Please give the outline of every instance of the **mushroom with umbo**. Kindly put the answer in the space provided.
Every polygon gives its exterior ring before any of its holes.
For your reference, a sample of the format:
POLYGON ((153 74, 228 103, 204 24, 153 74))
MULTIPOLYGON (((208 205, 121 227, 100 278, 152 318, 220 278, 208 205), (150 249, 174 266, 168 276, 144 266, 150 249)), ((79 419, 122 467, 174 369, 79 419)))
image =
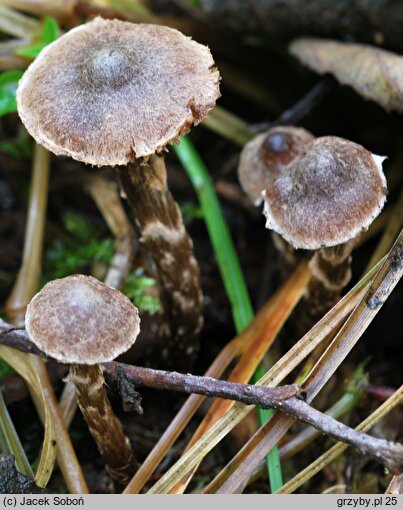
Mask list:
POLYGON ((165 323, 161 329, 167 342, 161 351, 167 360, 174 349, 177 358, 194 359, 197 348, 197 336, 202 324, 202 301, 198 266, 193 254, 193 245, 185 229, 179 208, 168 189, 164 159, 159 156, 167 146, 203 119, 214 106, 219 94, 219 76, 209 49, 172 28, 97 18, 91 22, 73 29, 45 48, 27 70, 20 82, 17 92, 18 113, 26 127, 35 140, 57 155, 65 155, 94 166, 115 166, 124 192, 133 210, 142 234, 142 239, 152 258, 158 273, 165 323))
MULTIPOLYGON (((257 135, 245 145, 241 153, 238 169, 238 178, 243 189, 253 203, 258 206, 262 203, 265 189, 286 170, 288 164, 300 154, 307 145, 315 139, 314 135, 302 128, 291 126, 278 126, 257 135)), ((294 266, 296 262, 294 249, 273 231, 272 236, 273 242, 288 266, 294 266)))
POLYGON ((360 145, 338 137, 328 136, 318 138, 305 147, 301 154, 287 166, 287 170, 267 187, 265 194, 264 213, 266 217, 266 227, 275 231, 296 249, 316 250, 310 262, 313 277, 308 288, 308 298, 312 308, 311 313, 313 317, 321 315, 338 300, 341 289, 349 282, 351 274, 350 262, 352 249, 360 233, 368 227, 383 208, 387 194, 386 180, 382 170, 382 162, 384 158, 373 154, 360 145))
POLYGON ((138 335, 140 328, 140 321, 137 309, 126 296, 119 291, 105 285, 93 277, 81 275, 74 275, 61 279, 50 281, 31 301, 26 311, 25 326, 32 342, 49 356, 63 363, 70 364, 68 379, 76 386, 79 406, 100 452, 104 458, 107 469, 114 481, 121 485, 125 485, 133 474, 137 466, 133 450, 120 422, 114 414, 106 393, 103 376, 99 363, 111 361, 132 346, 138 335))

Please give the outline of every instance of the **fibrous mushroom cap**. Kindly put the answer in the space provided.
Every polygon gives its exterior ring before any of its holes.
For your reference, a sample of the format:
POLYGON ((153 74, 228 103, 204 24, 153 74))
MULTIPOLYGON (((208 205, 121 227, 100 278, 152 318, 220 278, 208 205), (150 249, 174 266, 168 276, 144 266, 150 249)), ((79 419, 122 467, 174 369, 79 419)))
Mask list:
POLYGON ((259 205, 263 200, 262 193, 270 183, 280 176, 285 167, 298 155, 307 144, 314 140, 314 136, 304 129, 290 126, 276 127, 258 135, 245 145, 241 153, 238 169, 238 175, 241 186, 255 205, 259 205))
POLYGON ((58 155, 65 155, 92 165, 124 165, 136 158, 148 156, 163 149, 169 143, 201 121, 214 106, 219 95, 219 76, 209 49, 172 28, 97 18, 90 22, 73 29, 45 48, 30 66, 19 83, 17 101, 19 114, 27 129, 37 142, 58 155))
POLYGON ((51 281, 31 300, 26 312, 25 325, 31 340, 45 353, 63 363, 84 364, 90 365, 110 361, 131 347, 140 331, 140 321, 137 309, 126 296, 117 290, 109 287, 92 277, 83 275, 75 275, 51 281))
POLYGON ((275 230, 296 248, 312 250, 327 246, 333 246, 346 242, 368 227, 381 210, 386 199, 386 182, 382 169, 383 158, 373 155, 362 146, 338 137, 329 136, 318 138, 309 145, 300 156, 288 165, 287 171, 269 186, 266 191, 264 211, 267 219, 266 227, 275 230))

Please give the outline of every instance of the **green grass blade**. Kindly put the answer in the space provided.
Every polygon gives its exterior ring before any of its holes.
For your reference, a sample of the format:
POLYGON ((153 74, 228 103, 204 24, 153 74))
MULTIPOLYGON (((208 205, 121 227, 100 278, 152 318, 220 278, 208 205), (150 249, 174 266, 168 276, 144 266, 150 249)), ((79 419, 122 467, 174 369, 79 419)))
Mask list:
POLYGON ((15 456, 15 464, 18 471, 32 479, 34 479, 34 474, 27 458, 7 409, 2 393, 0 392, 0 452, 15 456))
POLYGON ((251 321, 254 314, 237 255, 215 191, 211 178, 204 164, 195 148, 188 138, 182 136, 180 145, 175 145, 174 149, 197 193, 206 225, 213 247, 227 295, 230 301, 234 321, 237 331, 243 330, 251 321))
MULTIPOLYGON (((231 304, 232 314, 237 332, 242 331, 251 321, 254 315, 253 309, 240 265, 227 224, 223 216, 213 183, 208 171, 193 144, 187 137, 183 136, 179 145, 174 145, 174 151, 182 164, 197 193, 204 218, 228 298, 231 304)), ((270 484, 272 492, 282 487, 282 480, 281 467, 277 447, 271 450, 267 458, 270 484)), ((265 423, 271 416, 271 410, 259 410, 259 419, 261 424, 265 423)))
MULTIPOLYGON (((276 444, 269 452, 266 457, 266 462, 270 485, 270 489, 272 493, 278 490, 282 487, 283 483, 281 464, 278 448, 276 444)), ((274 414, 273 409, 264 409, 258 408, 259 421, 261 425, 265 424, 274 414)), ((257 381, 265 375, 265 371, 261 365, 260 365, 255 372, 253 378, 253 382, 257 381)))

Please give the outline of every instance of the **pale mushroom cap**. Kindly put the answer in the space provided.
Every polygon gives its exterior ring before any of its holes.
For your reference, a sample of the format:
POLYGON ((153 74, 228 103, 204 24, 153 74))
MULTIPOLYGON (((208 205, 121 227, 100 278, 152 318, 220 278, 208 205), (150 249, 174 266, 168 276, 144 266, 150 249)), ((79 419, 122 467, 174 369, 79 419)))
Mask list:
POLYGON ((304 152, 288 165, 287 171, 269 186, 266 191, 264 213, 267 219, 266 227, 274 230, 296 248, 311 250, 341 244, 357 236, 362 230, 366 229, 380 212, 385 202, 387 193, 385 176, 382 171, 382 158, 373 155, 362 146, 338 137, 329 136, 318 138, 307 147, 304 152))
POLYGON ((314 140, 314 136, 304 129, 290 126, 273 128, 256 136, 249 142, 244 147, 241 153, 238 169, 238 176, 242 187, 246 193, 255 205, 259 205, 263 200, 262 193, 272 181, 279 177, 285 168, 302 150, 307 144, 314 140))
POLYGON ((330 73, 342 84, 350 86, 356 90, 361 96, 376 102, 388 111, 394 110, 403 112, 403 57, 386 50, 367 45, 323 39, 307 38, 301 38, 292 42, 290 46, 290 52, 311 69, 320 74, 330 73))
POLYGON ((97 18, 92 21, 73 29, 45 48, 30 66, 20 81, 17 93, 18 112, 27 129, 36 141, 57 155, 65 155, 92 165, 124 165, 136 158, 148 156, 163 149, 169 143, 201 121, 214 106, 219 94, 219 74, 214 65, 214 61, 208 48, 195 42, 178 31, 168 27, 97 18))
POLYGON ((25 319, 25 326, 32 342, 49 356, 63 363, 90 365, 110 361, 130 348, 136 340, 140 330, 140 320, 137 309, 126 296, 119 291, 109 287, 92 277, 83 275, 74 275, 65 278, 51 281, 33 298, 28 306, 25 319))

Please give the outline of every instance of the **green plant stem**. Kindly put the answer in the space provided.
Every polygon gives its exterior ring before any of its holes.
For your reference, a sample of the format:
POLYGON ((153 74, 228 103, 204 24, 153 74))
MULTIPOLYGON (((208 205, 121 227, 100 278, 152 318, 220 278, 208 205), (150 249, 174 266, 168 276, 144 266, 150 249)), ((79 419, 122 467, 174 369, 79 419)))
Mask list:
POLYGON ((227 295, 230 301, 234 323, 237 331, 242 331, 253 319, 254 314, 236 252, 216 194, 212 180, 203 162, 190 140, 183 136, 179 145, 175 145, 174 149, 197 193, 199 199, 207 229, 209 234, 227 295))
POLYGON ((204 120, 202 125, 237 145, 241 147, 253 137, 253 133, 250 128, 247 122, 222 107, 216 106, 213 112, 204 120))
MULTIPOLYGON (((266 456, 266 464, 269 477, 270 487, 271 492, 274 493, 282 487, 283 483, 280 455, 278 446, 275 444, 266 456)), ((266 409, 258 408, 257 410, 260 424, 263 425, 270 420, 275 413, 272 409, 266 409)), ((265 375, 265 371, 261 364, 259 365, 253 376, 253 382, 255 383, 265 375)))
MULTIPOLYGON (((197 193, 206 225, 217 261, 226 292, 231 304, 232 313, 235 326, 238 333, 242 331, 253 320, 254 313, 244 278, 228 227, 222 213, 220 205, 209 173, 193 144, 187 137, 183 136, 179 145, 174 145, 174 151, 182 164, 197 193)), ((281 468, 277 446, 270 451, 267 458, 270 483, 272 493, 282 486, 281 468)), ((259 412, 259 419, 262 425, 270 418, 272 412, 269 410, 259 412)), ((254 379, 259 378, 256 372, 254 379)))
POLYGON ((34 474, 25 453, 8 411, 1 390, 0 393, 0 452, 14 456, 17 470, 21 473, 34 480, 34 474))

